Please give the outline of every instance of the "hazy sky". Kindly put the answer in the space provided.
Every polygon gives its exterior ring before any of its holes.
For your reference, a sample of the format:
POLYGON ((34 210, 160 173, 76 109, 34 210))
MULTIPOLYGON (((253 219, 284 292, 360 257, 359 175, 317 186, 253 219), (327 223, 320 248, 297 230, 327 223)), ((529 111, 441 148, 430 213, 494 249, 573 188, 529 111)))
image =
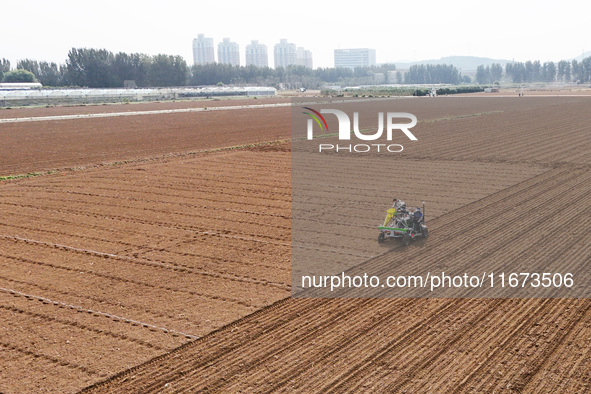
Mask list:
POLYGON ((39 0, 21 0, 1 2, 0 57, 8 58, 14 67, 19 59, 27 58, 63 63, 71 47, 104 48, 116 52, 181 55, 192 65, 192 39, 200 33, 213 38, 217 56, 217 43, 226 37, 239 43, 243 65, 245 45, 255 38, 268 46, 270 66, 273 64, 273 46, 282 38, 312 51, 314 67, 333 67, 333 49, 367 47, 376 49, 378 63, 439 58, 445 56, 466 55, 508 59, 554 61, 573 58, 591 49, 589 26, 591 4, 584 1, 529 1, 507 0, 469 1, 384 1, 360 2, 326 1, 302 2, 270 1, 199 1, 105 0, 101 1, 39 0))

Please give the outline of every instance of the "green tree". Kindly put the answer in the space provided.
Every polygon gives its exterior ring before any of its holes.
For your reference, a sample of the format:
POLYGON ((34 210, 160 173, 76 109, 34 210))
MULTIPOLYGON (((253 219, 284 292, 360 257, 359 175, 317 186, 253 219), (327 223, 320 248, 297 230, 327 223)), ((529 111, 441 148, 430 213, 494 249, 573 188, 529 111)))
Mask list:
POLYGON ((535 60, 532 65, 532 71, 531 82, 538 82, 543 80, 542 69, 542 68, 541 64, 539 60, 535 60))
POLYGON ((149 85, 148 76, 149 69, 151 62, 151 57, 147 55, 138 53, 130 54, 120 52, 115 55, 112 67, 117 86, 123 86, 124 80, 134 80, 137 86, 144 87, 149 85))
POLYGON ((39 64, 39 74, 37 74, 37 80, 45 86, 63 86, 62 75, 59 66, 55 63, 49 63, 42 60, 39 64))
POLYGON ((22 82, 28 83, 29 82, 35 82, 35 76, 31 71, 20 69, 16 69, 18 70, 10 71, 4 74, 3 78, 3 82, 7 82, 11 83, 22 82))
POLYGON ((0 61, 0 81, 2 81, 4 73, 6 73, 10 71, 10 61, 4 58, 3 57, 0 61))
POLYGON ((513 63, 507 63, 505 66, 505 74, 507 78, 512 77, 513 73, 513 63))
POLYGON ((461 76, 458 70, 452 65, 439 64, 435 65, 429 64, 425 65, 421 64, 411 66, 405 76, 405 83, 414 84, 435 84, 439 83, 456 84, 461 81, 461 76))
POLYGON ((187 84, 188 68, 184 59, 180 56, 175 56, 160 54, 153 57, 148 70, 148 79, 151 86, 183 86, 187 84))
POLYGON ((500 82, 502 78, 503 73, 503 69, 501 65, 502 64, 494 63, 490 65, 490 74, 491 82, 500 82))
POLYGON ((546 82, 553 82, 555 81, 557 72, 555 63, 553 62, 545 62, 543 65, 542 70, 543 80, 546 82))
POLYGON ((578 83, 582 82, 582 68, 580 64, 577 60, 572 60, 571 67, 572 80, 578 83))
POLYGON ((581 62, 581 81, 584 82, 590 82, 591 80, 591 55, 590 57, 584 58, 581 62))
POLYGON ((558 64, 557 79, 563 82, 570 82, 571 78, 571 65, 569 61, 561 60, 558 64))
POLYGON ((478 84, 485 84, 490 83, 490 68, 488 67, 485 68, 484 65, 480 65, 477 67, 476 74, 476 80, 478 84))
POLYGON ((75 84, 72 80, 71 75, 68 69, 67 64, 60 64, 59 66, 60 82, 60 86, 72 86, 75 84))
MULTIPOLYGON (((514 63, 508 63, 505 70, 507 77, 510 77, 513 83, 521 83, 526 82, 527 70, 525 64, 520 62, 516 62, 514 63)), ((530 61, 530 66, 530 69, 532 65, 530 61)))
POLYGON ((110 52, 104 49, 72 48, 68 54, 68 58, 66 63, 71 80, 75 85, 91 87, 113 87, 118 86, 112 67, 114 59, 114 55, 110 52))
POLYGON ((17 69, 23 69, 32 72, 40 83, 45 86, 58 86, 62 85, 62 76, 57 64, 55 63, 49 63, 43 61, 39 62, 35 60, 28 59, 24 59, 17 63, 17 69))
POLYGON ((28 59, 24 59, 17 62, 17 66, 16 67, 17 69, 21 69, 29 71, 35 75, 37 77, 39 74, 39 63, 35 60, 28 59))
POLYGON ((528 60, 525 64, 525 81, 523 82, 533 82, 535 81, 534 64, 531 60, 528 60))

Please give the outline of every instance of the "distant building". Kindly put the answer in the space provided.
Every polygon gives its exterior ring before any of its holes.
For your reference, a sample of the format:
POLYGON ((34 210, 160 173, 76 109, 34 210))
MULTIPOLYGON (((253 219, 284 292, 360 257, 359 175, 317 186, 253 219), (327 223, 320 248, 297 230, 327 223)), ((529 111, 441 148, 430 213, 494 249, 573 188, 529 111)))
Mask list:
POLYGON ((334 49, 334 63, 336 68, 340 67, 351 68, 371 66, 376 65, 376 53, 375 49, 365 48, 358 48, 354 49, 334 49))
POLYGON ((296 65, 296 45, 292 43, 288 43, 286 39, 281 39, 279 43, 274 46, 274 68, 282 67, 286 67, 289 65, 296 65))
POLYGON ((215 62, 214 53, 214 47, 212 38, 204 37, 204 34, 199 34, 198 37, 193 40, 193 64, 206 64, 215 62))
POLYGON ((298 47, 296 50, 296 64, 311 69, 313 68, 312 53, 311 51, 307 50, 306 50, 302 47, 298 47))
POLYGON ((239 44, 235 42, 231 42, 229 38, 224 38, 222 42, 218 44, 218 63, 231 65, 236 66, 240 66, 239 44))
POLYGON ((246 46, 246 52, 245 50, 246 58, 246 66, 253 65, 257 67, 268 67, 268 59, 267 46, 263 44, 259 44, 257 40, 252 40, 250 44, 246 46))
POLYGON ((373 83, 377 84, 381 84, 385 82, 385 77, 384 73, 374 73, 373 76, 373 83))

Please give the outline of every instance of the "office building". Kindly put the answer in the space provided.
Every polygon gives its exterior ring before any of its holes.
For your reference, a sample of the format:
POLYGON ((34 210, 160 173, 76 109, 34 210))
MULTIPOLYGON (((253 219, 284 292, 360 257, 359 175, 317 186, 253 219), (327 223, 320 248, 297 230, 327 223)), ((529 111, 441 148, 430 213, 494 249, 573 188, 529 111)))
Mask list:
POLYGON ((336 68, 340 67, 351 68, 372 66, 376 65, 376 53, 375 49, 365 48, 358 48, 354 49, 334 49, 334 63, 336 68))

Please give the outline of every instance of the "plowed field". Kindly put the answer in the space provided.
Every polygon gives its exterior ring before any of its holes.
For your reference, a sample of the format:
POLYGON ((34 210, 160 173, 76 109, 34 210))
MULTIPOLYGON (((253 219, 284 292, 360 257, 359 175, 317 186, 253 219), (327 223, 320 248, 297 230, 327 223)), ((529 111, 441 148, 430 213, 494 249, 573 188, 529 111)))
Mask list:
POLYGON ((0 119, 31 117, 71 115, 78 115, 104 113, 113 113, 138 111, 169 110, 193 108, 208 108, 228 106, 262 105, 267 104, 288 103, 291 101, 286 98, 272 97, 274 98, 246 98, 225 100, 209 99, 200 100, 151 102, 124 104, 91 105, 71 106, 40 107, 22 108, 6 108, 0 109, 0 119))
MULTIPOLYGON (((351 299, 289 298, 291 237, 291 200, 290 155, 287 144, 209 152, 203 150, 289 137, 288 109, 257 109, 200 113, 41 122, 0 125, 0 134, 9 126, 10 145, 0 162, 0 175, 85 165, 89 168, 0 183, 0 392, 14 393, 48 391, 145 392, 187 391, 398 392, 476 391, 583 392, 591 389, 591 302, 587 299, 351 299), (86 140, 68 128, 90 122, 85 135, 94 142, 83 149, 86 140), (192 122, 211 125, 194 134, 188 125, 192 122), (54 139, 39 131, 40 125, 51 126, 54 139), (127 164, 100 166, 95 164, 119 160, 127 164), (142 146, 144 127, 153 129, 142 146), (69 146, 69 137, 80 144, 69 146), (127 132, 116 136, 119 126, 127 132)), ((526 266, 551 260, 558 264, 583 266, 590 261, 591 188, 589 122, 591 98, 469 98, 403 99, 399 110, 413 112, 423 121, 416 128, 421 145, 411 145, 395 159, 398 170, 418 175, 400 191, 409 205, 427 201, 430 238, 406 248, 393 244, 378 247, 375 230, 395 183, 384 185, 385 192, 368 188, 377 180, 368 175, 379 159, 371 156, 359 159, 358 173, 335 172, 335 180, 352 179, 350 188, 314 188, 309 209, 336 221, 329 229, 319 225, 304 244, 294 245, 322 263, 330 253, 380 271, 404 263, 426 268, 454 260, 471 267, 486 267, 488 262, 521 260, 526 266), (359 233, 356 244, 344 243, 335 233, 359 233), (576 222, 547 210, 567 208, 576 214, 576 222), (374 218, 355 216, 360 203, 376 213, 374 218)), ((315 173, 305 181, 315 183, 315 173)))

